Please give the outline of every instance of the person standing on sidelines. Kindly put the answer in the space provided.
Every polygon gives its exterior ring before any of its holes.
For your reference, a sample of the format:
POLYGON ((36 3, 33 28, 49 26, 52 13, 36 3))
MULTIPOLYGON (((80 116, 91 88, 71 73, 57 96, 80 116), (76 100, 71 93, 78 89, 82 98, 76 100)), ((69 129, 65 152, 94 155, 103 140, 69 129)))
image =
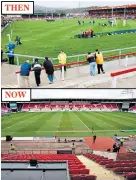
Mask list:
POLYGON ((45 62, 44 60, 43 66, 45 69, 47 75, 50 82, 50 84, 52 84, 54 80, 54 68, 52 63, 47 56, 46 58, 45 56, 45 62))
MULTIPOLYGON (((59 63, 61 66, 61 77, 62 75, 62 68, 64 68, 65 74, 64 76, 66 76, 66 64, 65 66, 67 57, 66 55, 62 50, 58 56, 59 63)), ((63 78, 62 76, 62 80, 65 80, 63 78)))
POLYGON ((86 58, 87 60, 90 64, 90 74, 91 76, 95 76, 96 73, 95 72, 96 63, 94 55, 89 52, 88 53, 88 54, 86 58))
POLYGON ((93 126, 92 129, 92 135, 94 131, 94 130, 93 126))
POLYGON ((34 64, 33 62, 32 66, 34 73, 35 77, 36 85, 39 86, 41 82, 40 78, 41 72, 41 68, 42 66, 36 57, 34 64))
POLYGON ((22 82, 21 84, 24 84, 22 85, 23 87, 21 88, 29 88, 30 86, 29 80, 29 76, 31 68, 31 65, 29 64, 29 60, 26 60, 24 64, 23 63, 20 70, 20 74, 22 82))
POLYGON ((93 143, 95 143, 97 137, 96 136, 95 134, 93 137, 93 143))
POLYGON ((102 53, 97 49, 96 50, 95 57, 97 65, 98 73, 99 75, 101 71, 103 74, 105 73, 103 67, 103 63, 104 61, 102 53))
POLYGON ((9 65, 10 64, 14 65, 14 53, 13 49, 12 49, 8 48, 10 49, 6 52, 8 55, 9 61, 9 65))
POLYGON ((72 146, 72 153, 75 154, 76 145, 73 143, 72 146))

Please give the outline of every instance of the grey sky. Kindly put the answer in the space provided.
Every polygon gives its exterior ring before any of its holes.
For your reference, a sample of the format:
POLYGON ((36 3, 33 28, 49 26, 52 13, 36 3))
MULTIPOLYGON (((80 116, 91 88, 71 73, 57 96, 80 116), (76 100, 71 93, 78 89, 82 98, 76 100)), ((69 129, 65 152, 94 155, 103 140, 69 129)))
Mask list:
POLYGON ((62 99, 60 98, 70 99, 74 98, 79 99, 114 99, 121 99, 136 98, 136 89, 129 90, 119 89, 84 89, 41 89, 32 89, 32 98, 35 99, 62 99))
POLYGON ((47 7, 51 7, 56 8, 60 7, 61 8, 75 8, 80 6, 81 7, 98 6, 96 5, 101 6, 114 6, 119 5, 132 4, 136 4, 135 1, 121 1, 123 0, 119 1, 115 0, 116 1, 109 1, 111 0, 107 1, 76 1, 78 0, 72 1, 64 1, 66 0, 62 1, 36 1, 38 0, 34 1, 35 5, 37 5, 47 7))

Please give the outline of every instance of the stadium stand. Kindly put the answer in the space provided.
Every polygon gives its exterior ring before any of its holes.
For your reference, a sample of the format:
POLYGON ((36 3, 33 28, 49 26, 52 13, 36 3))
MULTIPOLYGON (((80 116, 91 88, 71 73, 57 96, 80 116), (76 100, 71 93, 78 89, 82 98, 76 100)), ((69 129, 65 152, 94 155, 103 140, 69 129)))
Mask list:
POLYGON ((126 14, 127 18, 135 18, 136 16, 136 5, 134 4, 132 5, 117 6, 111 7, 107 6, 98 8, 93 8, 89 9, 89 16, 91 17, 95 17, 108 18, 112 17, 112 7, 113 9, 113 17, 122 18, 124 17, 124 9, 126 10, 126 14))
POLYGON ((118 160, 114 161, 111 159, 106 158, 103 156, 92 154, 84 154, 84 156, 93 161, 94 161, 102 166, 103 166, 108 169, 112 170, 113 172, 117 174, 121 174, 128 179, 130 179, 134 180, 136 176, 136 160, 118 160))
POLYGON ((8 113, 10 109, 4 105, 2 105, 1 108, 1 114, 3 115, 8 113))
POLYGON ((135 105, 129 109, 132 111, 136 111, 136 105, 135 105))
POLYGON ((56 154, 2 154, 2 161, 8 160, 9 161, 19 161, 19 160, 23 162, 23 161, 27 161, 31 159, 36 159, 40 162, 45 162, 62 161, 68 161, 68 165, 69 173, 71 176, 71 178, 72 180, 76 180, 82 177, 82 179, 91 180, 95 180, 96 178, 96 176, 94 175, 90 175, 89 172, 90 170, 86 168, 78 158, 73 154, 60 154, 62 155, 56 154))
POLYGON ((1 111, 8 111, 9 109, 9 108, 3 105, 1 107, 1 111))
POLYGON ((86 110, 84 109, 89 110, 105 110, 112 111, 117 110, 117 111, 119 110, 117 104, 108 103, 100 104, 92 104, 88 102, 75 102, 71 103, 65 102, 51 102, 47 103, 36 103, 24 104, 22 107, 22 111, 37 110, 46 110, 57 109, 55 110, 60 109, 60 110, 62 109, 69 110, 67 109, 75 110, 77 109, 86 110))

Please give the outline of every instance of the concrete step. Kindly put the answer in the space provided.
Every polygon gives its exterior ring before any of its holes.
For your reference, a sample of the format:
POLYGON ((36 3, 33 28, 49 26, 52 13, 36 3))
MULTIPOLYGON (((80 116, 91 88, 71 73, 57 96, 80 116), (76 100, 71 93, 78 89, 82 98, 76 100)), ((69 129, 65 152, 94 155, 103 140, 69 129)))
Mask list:
POLYGON ((78 156, 77 156, 80 161, 86 166, 86 168, 90 169, 90 174, 93 174, 97 176, 97 180, 123 180, 124 178, 113 173, 112 171, 108 170, 102 166, 87 158, 82 155, 78 156))

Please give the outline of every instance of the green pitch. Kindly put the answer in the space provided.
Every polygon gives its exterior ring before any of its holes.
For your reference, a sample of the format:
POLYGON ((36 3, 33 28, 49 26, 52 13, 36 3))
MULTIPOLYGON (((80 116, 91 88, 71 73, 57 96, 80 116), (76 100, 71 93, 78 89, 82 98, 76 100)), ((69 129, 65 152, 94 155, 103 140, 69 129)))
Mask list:
POLYGON ((123 135, 125 135, 136 134, 136 131, 127 133, 128 132, 120 132, 121 129, 126 130, 136 130, 136 114, 119 112, 33 112, 23 112, 21 113, 11 114, 7 116, 2 117, 1 127, 2 129, 2 136, 10 135, 13 136, 18 137, 23 136, 21 137, 46 136, 51 136, 53 135, 67 137, 69 136, 76 137, 92 136, 92 126, 94 129, 94 133, 99 136, 114 136, 114 134, 123 135))
MULTIPOLYGON (((17 54, 22 54, 43 57, 48 56, 53 58, 57 57, 61 50, 63 50, 69 56, 87 53, 88 51, 94 52, 97 48, 101 50, 107 50, 118 49, 135 46, 136 44, 135 40, 136 38, 136 34, 129 34, 110 36, 106 36, 97 38, 79 39, 74 38, 74 35, 79 34, 90 29, 90 28, 94 30, 94 33, 105 32, 109 32, 117 30, 134 29, 136 28, 136 20, 127 20, 127 26, 123 28, 123 24, 122 20, 117 20, 118 26, 116 27, 110 27, 109 25, 106 27, 99 27, 97 22, 103 23, 107 23, 107 20, 102 20, 100 19, 96 20, 96 24, 94 26, 89 24, 90 19, 84 19, 85 25, 78 25, 77 20, 79 19, 72 19, 70 20, 58 20, 54 22, 47 22, 44 20, 21 21, 17 21, 13 22, 11 26, 7 27, 2 33, 2 46, 6 51, 5 45, 8 43, 8 39, 7 35, 12 31, 12 41, 14 41, 17 35, 21 37, 22 45, 16 47, 15 52, 17 54)), ((133 52, 134 49, 127 51, 121 53, 133 52)), ((25 58, 20 58, 21 63, 24 62, 25 58)), ((105 54, 106 55, 113 55, 118 53, 114 52, 115 53, 105 54)), ((68 61, 76 61, 72 57, 72 59, 68 61)), ((79 59, 81 60, 86 58, 84 57, 79 59)), ((56 64, 59 62, 53 62, 56 64)), ((77 57, 76 60, 77 62, 77 57)))

